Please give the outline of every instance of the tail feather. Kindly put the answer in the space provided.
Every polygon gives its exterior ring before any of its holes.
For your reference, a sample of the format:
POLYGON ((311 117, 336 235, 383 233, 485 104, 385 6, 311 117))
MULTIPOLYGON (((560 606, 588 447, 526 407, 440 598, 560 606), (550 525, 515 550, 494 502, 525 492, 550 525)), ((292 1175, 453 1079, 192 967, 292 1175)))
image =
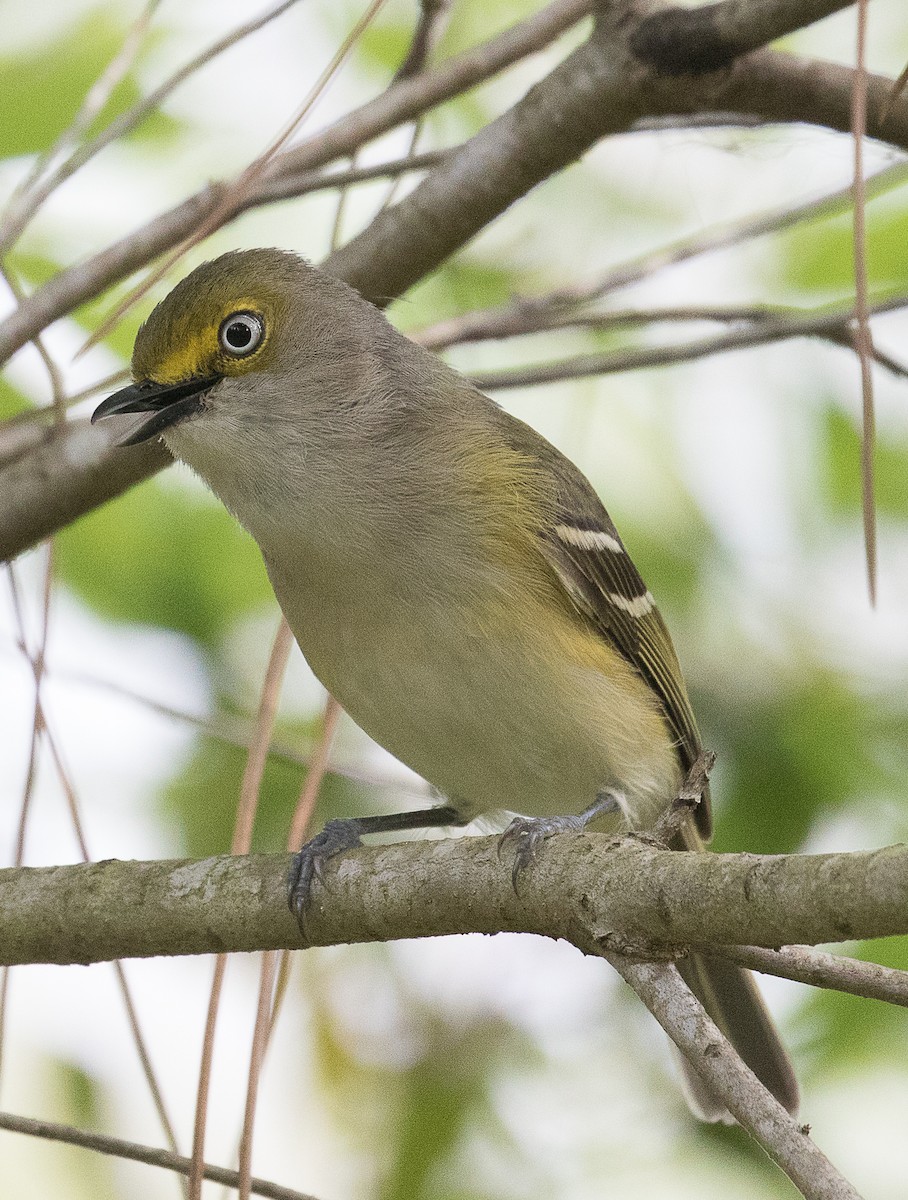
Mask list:
MULTIPOLYGON (((796 1113, 799 1100, 798 1086, 791 1062, 777 1032, 751 972, 719 959, 708 959, 695 954, 679 961, 678 968, 686 983, 702 1002, 706 1010, 746 1063, 778 1101, 792 1114, 796 1113)), ((686 1060, 682 1058, 686 1096, 693 1112, 703 1120, 728 1122, 732 1119, 724 1105, 686 1060)))

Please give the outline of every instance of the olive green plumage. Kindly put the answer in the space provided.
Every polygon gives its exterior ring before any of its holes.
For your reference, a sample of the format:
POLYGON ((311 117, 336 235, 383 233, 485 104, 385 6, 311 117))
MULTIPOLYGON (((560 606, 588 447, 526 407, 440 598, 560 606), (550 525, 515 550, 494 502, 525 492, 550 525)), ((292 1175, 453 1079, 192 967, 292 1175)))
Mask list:
MULTIPOLYGON (((103 404, 96 415, 126 422, 124 442, 162 433, 172 452, 200 474, 259 543, 280 605, 312 668, 360 726, 448 796, 458 821, 499 809, 541 818, 584 812, 603 791, 614 797, 623 827, 648 827, 670 801, 700 749, 700 738, 668 630, 605 509, 579 470, 533 430, 503 411, 437 358, 406 339, 355 292, 288 253, 260 250, 228 254, 195 270, 155 309, 137 336, 133 365, 135 384, 103 404)), ((683 968, 686 977, 768 1087, 792 1110, 798 1094, 790 1066, 749 974, 692 957, 683 968)), ((709 1120, 723 1117, 721 1106, 689 1071, 692 1104, 709 1120)), ((683 843, 697 850, 711 829, 707 796, 683 843)))

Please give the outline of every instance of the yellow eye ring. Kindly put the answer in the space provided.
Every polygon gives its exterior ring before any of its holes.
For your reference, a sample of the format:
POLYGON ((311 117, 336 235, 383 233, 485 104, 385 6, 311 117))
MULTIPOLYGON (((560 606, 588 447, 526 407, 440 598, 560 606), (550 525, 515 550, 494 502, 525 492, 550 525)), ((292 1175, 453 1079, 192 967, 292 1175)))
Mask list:
POLYGON ((258 313, 247 311, 238 311, 227 316, 221 323, 218 333, 218 339, 221 349, 232 358, 245 358, 255 352, 263 341, 265 333, 264 320, 258 313))

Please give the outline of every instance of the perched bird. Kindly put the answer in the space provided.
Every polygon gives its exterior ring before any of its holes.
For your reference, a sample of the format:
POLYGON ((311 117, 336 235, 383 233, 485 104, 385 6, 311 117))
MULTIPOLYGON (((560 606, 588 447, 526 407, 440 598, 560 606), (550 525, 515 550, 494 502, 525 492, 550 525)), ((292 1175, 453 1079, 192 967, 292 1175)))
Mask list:
MULTIPOLYGON (((132 364, 134 383, 102 402, 92 420, 117 418, 121 445, 162 435, 169 449, 201 476, 257 541, 282 610, 314 673, 367 733, 436 786, 448 803, 425 811, 332 822, 301 852, 291 890, 292 905, 303 919, 313 872, 326 857, 356 845, 362 833, 463 824, 491 810, 522 814, 506 835, 524 868, 543 837, 609 814, 613 828, 647 828, 663 813, 702 746, 668 629, 599 498, 581 472, 551 445, 431 354, 397 332, 377 309, 348 287, 287 252, 262 249, 229 253, 194 270, 158 305, 138 332, 132 364)), ((790 1111, 798 1102, 791 1065, 748 972, 692 955, 681 964, 685 977, 756 1074, 790 1111)), ((688 1067, 687 1089, 694 1110, 707 1120, 725 1119, 724 1106, 688 1067)), ((683 849, 699 849, 711 831, 708 794, 683 838, 683 849)))

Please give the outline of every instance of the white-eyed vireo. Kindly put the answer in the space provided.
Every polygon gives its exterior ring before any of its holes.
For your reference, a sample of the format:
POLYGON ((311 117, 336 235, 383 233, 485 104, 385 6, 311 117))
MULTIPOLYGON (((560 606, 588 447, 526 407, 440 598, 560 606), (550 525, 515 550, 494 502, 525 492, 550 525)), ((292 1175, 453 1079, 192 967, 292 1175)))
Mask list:
MULTIPOLYGON (((576 467, 530 427, 510 416, 444 363, 397 332, 378 310, 346 286, 285 251, 255 250, 227 254, 194 270, 158 305, 137 334, 132 384, 100 404, 93 419, 117 417, 121 445, 163 435, 169 449, 202 477, 258 542, 282 610, 314 672, 362 728, 449 797, 447 804, 426 811, 332 822, 301 854, 292 896, 302 916, 315 862, 357 844, 361 833, 463 824, 489 810, 509 810, 533 819, 511 830, 521 866, 540 838, 560 829, 559 814, 586 819, 611 811, 612 827, 646 828, 663 812, 701 748, 698 731, 667 628, 598 496, 576 467)), ((794 1074, 749 973, 718 960, 690 956, 681 963, 683 974, 750 1066, 788 1109, 798 1103, 794 1074)), ((725 1116, 721 1105, 689 1069, 688 1088, 694 1109, 709 1120, 725 1116)), ((685 848, 699 848, 711 829, 707 795, 683 840, 685 848)))

